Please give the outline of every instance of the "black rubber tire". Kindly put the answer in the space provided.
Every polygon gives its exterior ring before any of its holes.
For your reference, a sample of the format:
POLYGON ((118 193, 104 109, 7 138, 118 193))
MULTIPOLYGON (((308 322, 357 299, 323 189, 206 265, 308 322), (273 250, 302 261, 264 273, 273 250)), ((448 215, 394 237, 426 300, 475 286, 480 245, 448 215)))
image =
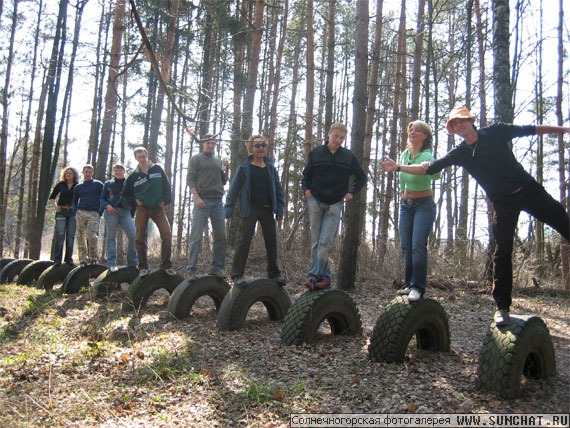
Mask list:
POLYGON ((509 325, 498 327, 493 323, 487 333, 480 351, 476 383, 477 387, 485 391, 496 391, 502 398, 511 399, 521 396, 521 381, 523 376, 533 379, 542 379, 556 374, 556 368, 554 348, 548 328, 542 319, 536 316, 515 316, 511 315, 509 325))
POLYGON ((130 285, 139 275, 139 271, 136 267, 130 266, 132 267, 123 267, 114 272, 107 270, 101 273, 95 280, 93 284, 93 288, 96 298, 101 298, 108 297, 111 292, 117 290, 121 290, 121 284, 125 283, 130 285))
POLYGON ((48 268, 54 264, 54 262, 50 260, 36 260, 29 264, 24 267, 21 271, 18 276, 17 283, 19 285, 31 285, 35 283, 38 279, 41 274, 48 268))
POLYGON ((218 315, 218 328, 223 331, 231 331, 243 328, 250 308, 257 302, 263 303, 267 311, 269 319, 273 321, 279 321, 283 319, 291 306, 291 299, 286 290, 271 279, 263 278, 260 278, 247 281, 245 287, 233 287, 225 296, 220 307, 218 315))
POLYGON ((201 297, 208 296, 213 300, 216 310, 218 312, 225 296, 228 292, 230 288, 229 284, 223 279, 210 275, 201 276, 191 281, 185 280, 178 285, 173 292, 169 300, 168 307, 169 314, 178 319, 188 318, 195 302, 201 297))
POLYGON ((88 264, 90 265, 79 266, 73 269, 65 278, 62 285, 61 292, 67 294, 76 294, 83 288, 89 288, 90 284, 89 280, 92 278, 96 278, 102 273, 107 270, 107 266, 99 264, 88 264))
POLYGON ((417 348, 437 352, 450 352, 450 339, 449 318, 445 310, 438 301, 430 298, 423 298, 416 302, 410 303, 407 296, 398 296, 389 303, 378 319, 374 328, 368 349, 370 359, 374 361, 393 363, 400 363, 404 361, 407 348, 413 335, 416 335, 417 348))
POLYGON ((34 261, 31 259, 15 259, 5 265, 0 272, 0 284, 4 284, 8 283, 13 282, 16 278, 26 266, 34 261))
POLYGON ((76 266, 64 263, 59 265, 53 265, 45 270, 39 277, 36 283, 36 286, 41 289, 51 290, 55 285, 63 282, 68 274, 73 270, 76 266))
POLYGON ((362 323, 360 313, 356 304, 350 295, 344 291, 336 289, 329 288, 323 290, 309 291, 300 296, 291 307, 286 315, 281 335, 281 343, 288 345, 299 345, 313 343, 318 329, 323 320, 328 320, 332 335, 357 335, 362 333, 362 323))
POLYGON ((14 258, 1 258, 0 261, 0 271, 9 263, 15 260, 14 258))
POLYGON ((146 304, 149 298, 157 289, 166 289, 171 296, 175 289, 184 279, 180 274, 169 275, 161 269, 150 273, 149 275, 142 277, 137 277, 129 286, 126 293, 126 300, 122 305, 122 311, 137 311, 146 306, 146 304))

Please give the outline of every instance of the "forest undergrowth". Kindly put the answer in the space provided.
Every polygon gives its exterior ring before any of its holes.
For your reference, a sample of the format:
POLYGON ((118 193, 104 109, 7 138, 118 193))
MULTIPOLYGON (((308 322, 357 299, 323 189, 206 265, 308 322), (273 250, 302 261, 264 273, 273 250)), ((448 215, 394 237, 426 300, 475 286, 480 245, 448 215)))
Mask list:
MULTIPOLYGON (((66 426, 97 427, 209 427, 216 426, 287 427, 292 413, 566 413, 570 411, 570 315, 568 311, 568 292, 562 289, 555 273, 538 285, 527 279, 535 273, 518 270, 512 314, 538 314, 549 328, 555 350, 557 375, 542 380, 523 380, 520 398, 505 400, 490 392, 481 392, 476 386, 479 351, 495 310, 488 283, 482 281, 483 259, 469 267, 440 255, 432 255, 428 294, 442 305, 450 318, 451 352, 437 353, 408 348, 403 364, 370 362, 367 350, 376 321, 401 284, 400 257, 395 249, 389 251, 384 268, 380 273, 373 252, 361 251, 356 288, 350 293, 361 313, 363 333, 355 336, 332 336, 326 322, 321 326, 315 343, 296 347, 281 344, 282 321, 269 321, 265 307, 259 302, 250 309, 244 329, 236 331, 220 331, 217 327, 217 315, 212 300, 203 296, 195 304, 189 318, 177 321, 167 314, 168 293, 163 290, 155 293, 146 307, 134 313, 121 310, 124 288, 107 299, 96 299, 91 288, 75 295, 62 295, 57 286, 52 292, 14 284, 0 285, 0 427, 66 426)), ((296 249, 280 256, 289 284, 285 287, 294 301, 306 291, 301 284, 310 263, 306 254, 296 249)), ((250 276, 263 276, 265 265, 263 245, 256 237, 248 263, 250 276)))

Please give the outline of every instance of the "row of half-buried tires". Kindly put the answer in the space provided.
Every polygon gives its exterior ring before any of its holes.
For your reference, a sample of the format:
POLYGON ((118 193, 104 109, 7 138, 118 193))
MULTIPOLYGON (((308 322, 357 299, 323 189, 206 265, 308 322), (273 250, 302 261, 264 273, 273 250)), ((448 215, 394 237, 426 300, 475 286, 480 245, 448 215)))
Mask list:
MULTIPOLYGON (((166 289, 170 295, 167 311, 178 320, 189 317, 193 306, 200 297, 210 296, 218 313, 218 327, 222 330, 237 330, 243 328, 250 308, 259 301, 265 306, 269 319, 283 322, 281 342, 288 345, 298 345, 314 341, 323 322, 327 321, 332 335, 358 335, 362 330, 360 313, 353 299, 344 291, 331 289, 304 293, 292 304, 289 294, 272 280, 263 278, 248 281, 245 287, 230 287, 224 280, 211 276, 202 276, 190 282, 178 275, 170 276, 160 270, 142 278, 134 268, 111 272, 101 265, 75 267, 66 265, 54 266, 48 261, 0 259, 0 283, 10 282, 17 275, 19 284, 27 285, 37 279, 40 288, 51 289, 55 283, 63 281, 62 292, 72 294, 89 285, 89 279, 97 277, 94 286, 97 294, 103 295, 125 282, 129 283, 126 302, 122 304, 125 310, 139 310, 146 305, 151 295, 159 289, 166 289)), ((554 350, 548 329, 539 317, 511 317, 510 325, 503 327, 491 326, 486 335, 479 357, 477 384, 483 390, 495 391, 505 398, 513 398, 521 395, 521 377, 539 379, 556 374, 554 350)), ((434 299, 426 298, 411 304, 401 295, 390 302, 376 322, 368 348, 370 360, 394 363, 403 362, 413 337, 418 349, 449 353, 450 347, 449 319, 443 307, 434 299)))

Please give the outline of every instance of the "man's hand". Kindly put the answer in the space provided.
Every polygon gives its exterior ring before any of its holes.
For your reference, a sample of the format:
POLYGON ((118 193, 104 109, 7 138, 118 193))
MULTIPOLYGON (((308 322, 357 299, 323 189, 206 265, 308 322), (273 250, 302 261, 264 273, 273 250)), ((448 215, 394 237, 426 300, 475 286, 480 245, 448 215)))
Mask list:
POLYGON ((195 204, 201 209, 205 208, 206 205, 204 201, 199 197, 195 198, 195 204))
POLYGON ((109 214, 115 215, 117 212, 113 206, 109 205, 108 206, 107 204, 106 209, 109 214))
POLYGON ((345 201, 349 201, 353 199, 353 197, 354 197, 352 193, 347 193, 346 195, 345 193, 344 199, 345 201))

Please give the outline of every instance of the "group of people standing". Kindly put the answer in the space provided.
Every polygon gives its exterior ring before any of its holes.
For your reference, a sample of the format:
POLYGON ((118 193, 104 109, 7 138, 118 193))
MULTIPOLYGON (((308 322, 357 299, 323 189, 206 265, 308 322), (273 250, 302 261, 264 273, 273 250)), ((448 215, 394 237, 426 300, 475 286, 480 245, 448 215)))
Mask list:
MULTIPOLYGON (((495 239, 493 296, 497 306, 494 318, 496 325, 508 325, 512 290, 512 254, 515 231, 520 212, 525 211, 552 227, 568 241, 570 220, 563 206, 546 192, 516 159, 508 143, 511 139, 525 136, 570 132, 570 127, 538 125, 520 126, 500 123, 478 130, 475 126, 475 117, 462 105, 450 111, 446 127, 451 136, 456 134, 464 140, 439 160, 433 157, 433 132, 426 122, 417 119, 407 125, 408 142, 399 163, 387 157, 380 165, 385 172, 398 172, 401 193, 399 227, 404 269, 404 287, 398 292, 412 302, 420 300, 427 291, 428 239, 434 223, 437 209, 433 198, 432 181, 438 179, 443 169, 453 165, 464 167, 484 189, 494 208, 493 232, 495 239)), ((140 276, 148 275, 149 270, 146 239, 148 220, 152 219, 158 227, 162 241, 160 268, 170 275, 174 274, 171 259, 172 234, 163 206, 171 203, 170 184, 162 168, 149 161, 147 150, 141 146, 133 151, 139 166, 126 180, 124 165, 114 165, 114 177, 104 184, 92 179, 93 169, 89 164, 83 168, 84 182, 78 185, 78 173, 71 168, 65 168, 49 199, 56 209, 56 236, 55 263, 62 263, 64 241, 66 245, 65 263, 72 263, 73 241, 77 220, 79 256, 84 264, 96 259, 96 241, 99 215, 104 212, 107 229, 106 249, 108 265, 114 270, 116 263, 116 234, 119 224, 128 236, 127 264, 138 267, 140 276)), ((224 187, 228 180, 229 165, 215 155, 216 139, 209 134, 201 140, 202 150, 189 161, 188 182, 194 201, 188 260, 184 275, 190 280, 196 277, 204 232, 209 220, 212 227, 212 262, 208 274, 223 278, 226 258, 226 220, 237 212, 241 220, 230 276, 237 287, 246 286, 243 274, 257 223, 261 226, 267 257, 267 276, 283 287, 285 282, 278 264, 276 223, 284 216, 284 194, 274 162, 267 156, 268 142, 262 135, 254 135, 247 142, 249 157, 238 166, 223 204, 224 187)), ((331 251, 338 232, 343 206, 365 187, 367 176, 356 156, 342 145, 347 136, 347 126, 334 122, 330 127, 325 143, 312 149, 304 169, 301 184, 308 206, 312 262, 304 284, 310 291, 330 287, 332 278, 330 262, 331 251)))

